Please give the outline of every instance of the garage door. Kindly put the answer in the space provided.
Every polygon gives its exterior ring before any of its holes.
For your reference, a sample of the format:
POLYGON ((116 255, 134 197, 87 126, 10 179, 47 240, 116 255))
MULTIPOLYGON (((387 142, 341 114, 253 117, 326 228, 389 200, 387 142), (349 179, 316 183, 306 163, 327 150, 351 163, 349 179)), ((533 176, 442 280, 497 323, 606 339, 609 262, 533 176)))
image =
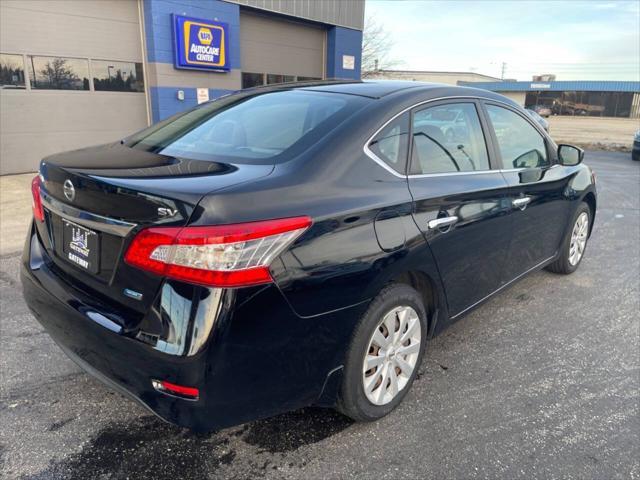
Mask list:
POLYGON ((241 64, 243 75, 243 88, 259 85, 288 81, 324 78, 325 29, 308 24, 263 16, 257 13, 242 11, 240 17, 241 47, 241 64))
POLYGON ((0 175, 35 171, 41 158, 53 153, 117 140, 147 125, 147 107, 142 69, 142 54, 138 5, 136 1, 103 0, 67 1, 63 0, 0 0, 0 113, 0 175))

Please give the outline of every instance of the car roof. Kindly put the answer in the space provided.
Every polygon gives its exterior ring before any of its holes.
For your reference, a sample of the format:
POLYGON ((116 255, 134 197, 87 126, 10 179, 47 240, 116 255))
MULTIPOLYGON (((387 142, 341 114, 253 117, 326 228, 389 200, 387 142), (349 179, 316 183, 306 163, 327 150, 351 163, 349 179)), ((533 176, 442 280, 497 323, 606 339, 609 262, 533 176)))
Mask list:
POLYGON ((438 84, 430 84, 421 82, 405 81, 383 80, 366 80, 364 81, 340 82, 331 81, 323 84, 317 84, 309 86, 300 86, 301 89, 306 90, 318 91, 347 94, 363 96, 373 98, 379 98, 403 90, 412 89, 428 86, 438 87, 438 84))
POLYGON ((303 85, 295 86, 291 84, 290 88, 296 88, 304 90, 355 95, 375 99, 379 99, 394 94, 399 94, 406 98, 448 97, 461 97, 466 96, 483 98, 489 100, 496 100, 516 106, 518 105, 508 98, 494 92, 482 89, 444 84, 412 81, 378 80, 358 81, 342 82, 332 81, 310 85, 303 85))
POLYGON ((241 94, 250 95, 272 91, 297 90, 352 95, 374 99, 379 99, 394 94, 398 94, 405 98, 452 97, 462 97, 466 96, 497 100, 517 106, 517 104, 510 99, 494 92, 482 89, 443 84, 412 81, 380 80, 335 80, 325 80, 301 82, 294 82, 255 87, 237 92, 241 94))

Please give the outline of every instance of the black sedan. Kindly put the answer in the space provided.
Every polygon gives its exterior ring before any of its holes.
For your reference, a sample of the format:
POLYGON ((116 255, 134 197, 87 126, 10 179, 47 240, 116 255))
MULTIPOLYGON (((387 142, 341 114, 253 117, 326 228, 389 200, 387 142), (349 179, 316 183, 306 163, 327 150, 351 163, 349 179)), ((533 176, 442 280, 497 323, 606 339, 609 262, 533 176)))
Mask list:
POLYGON ((44 159, 32 183, 34 220, 24 250, 22 277, 24 296, 33 313, 60 347, 83 368, 170 422, 199 430, 217 429, 313 404, 334 407, 358 421, 374 420, 392 411, 408 392, 417 373, 428 340, 475 307, 530 272, 543 268, 567 275, 577 269, 583 257, 596 212, 595 180, 579 148, 556 144, 524 110, 503 96, 482 90, 407 82, 327 83, 267 87, 241 92, 194 108, 116 143, 60 154, 44 159), (442 118, 455 118, 456 135, 446 135, 442 118))

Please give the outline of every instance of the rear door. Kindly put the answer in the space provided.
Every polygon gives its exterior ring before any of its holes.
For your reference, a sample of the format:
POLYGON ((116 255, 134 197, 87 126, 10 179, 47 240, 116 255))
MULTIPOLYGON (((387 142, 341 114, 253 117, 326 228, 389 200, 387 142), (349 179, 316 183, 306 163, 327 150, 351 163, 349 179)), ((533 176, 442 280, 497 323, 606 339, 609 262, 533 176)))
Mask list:
POLYGON ((500 172, 492 169, 490 154, 493 149, 490 136, 485 135, 488 128, 479 103, 475 100, 461 100, 432 103, 414 110, 412 118, 412 137, 410 173, 408 177, 409 187, 414 200, 414 219, 432 249, 446 292, 450 315, 454 317, 489 295, 502 285, 504 266, 511 238, 511 219, 507 214, 511 207, 508 202, 508 185, 500 172))
POLYGON ((510 280, 550 259, 557 252, 563 236, 569 210, 569 202, 565 200, 565 191, 570 180, 571 171, 556 164, 546 139, 526 114, 506 106, 487 102, 485 105, 492 131, 497 157, 505 179, 509 185, 509 199, 512 208, 513 232, 508 261, 505 268, 506 279, 510 280))

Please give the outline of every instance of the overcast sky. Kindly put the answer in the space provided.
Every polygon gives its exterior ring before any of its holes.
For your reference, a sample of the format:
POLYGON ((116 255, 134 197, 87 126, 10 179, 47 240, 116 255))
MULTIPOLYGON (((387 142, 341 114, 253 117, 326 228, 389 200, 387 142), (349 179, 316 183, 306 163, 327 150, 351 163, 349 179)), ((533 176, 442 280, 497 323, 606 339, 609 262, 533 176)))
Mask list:
POLYGON ((555 73, 558 80, 640 80, 640 0, 604 1, 595 0, 537 1, 484 1, 462 0, 437 1, 417 0, 366 0, 366 16, 375 18, 389 33, 393 43, 390 57, 401 62, 397 69, 469 71, 500 77, 502 62, 506 63, 506 77, 529 81, 534 73, 555 73))

